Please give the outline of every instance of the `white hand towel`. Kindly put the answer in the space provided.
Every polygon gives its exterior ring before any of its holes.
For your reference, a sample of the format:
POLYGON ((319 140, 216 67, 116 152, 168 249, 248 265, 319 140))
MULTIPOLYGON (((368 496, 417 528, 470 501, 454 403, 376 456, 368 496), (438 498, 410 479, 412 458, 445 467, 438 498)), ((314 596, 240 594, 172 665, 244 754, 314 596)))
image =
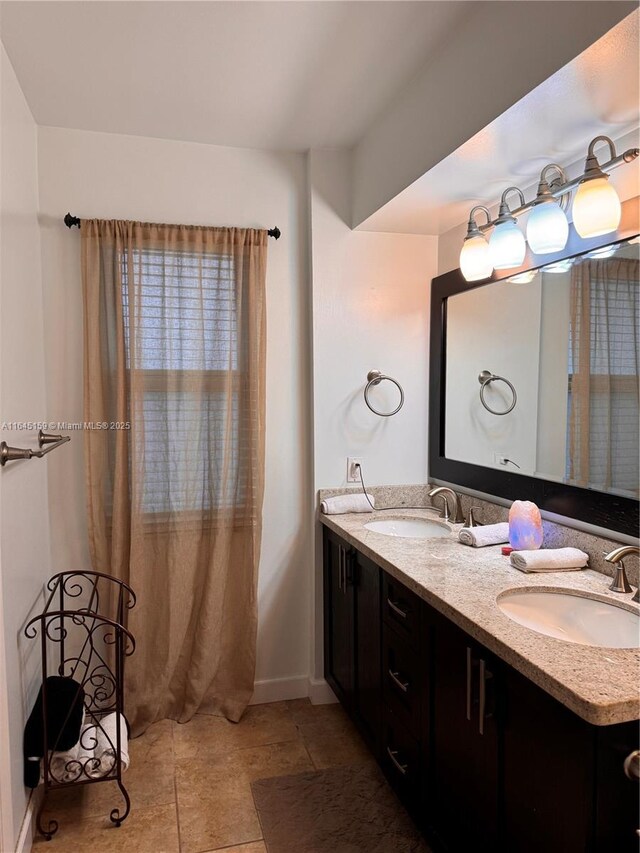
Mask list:
POLYGON ((125 771, 129 765, 128 738, 127 725, 124 716, 113 713, 102 718, 97 725, 94 730, 97 743, 94 752, 96 760, 89 772, 90 777, 96 778, 105 776, 112 772, 116 765, 117 735, 116 729, 118 717, 120 725, 120 747, 122 770, 125 771))
POLYGON ((579 549, 570 547, 554 549, 524 550, 512 552, 510 557, 511 565, 523 572, 540 572, 571 571, 580 570, 586 566, 589 558, 587 554, 579 549))
POLYGON ((507 522, 489 525, 485 525, 471 528, 462 528, 459 533, 459 540, 461 543, 475 547, 481 547, 508 542, 509 536, 509 526, 507 522))
POLYGON ((60 782, 68 782, 75 781, 80 778, 87 778, 87 774, 93 763, 87 764, 94 756, 93 746, 95 741, 90 732, 91 725, 83 725, 79 740, 71 749, 64 751, 55 751, 50 754, 49 771, 54 780, 60 782))
MULTIPOLYGON (((321 511, 325 514, 336 514, 351 513, 372 512, 372 507, 369 503, 365 494, 349 494, 337 496, 323 500, 320 505, 321 511)), ((375 507, 375 500, 373 496, 368 495, 370 501, 375 507)))

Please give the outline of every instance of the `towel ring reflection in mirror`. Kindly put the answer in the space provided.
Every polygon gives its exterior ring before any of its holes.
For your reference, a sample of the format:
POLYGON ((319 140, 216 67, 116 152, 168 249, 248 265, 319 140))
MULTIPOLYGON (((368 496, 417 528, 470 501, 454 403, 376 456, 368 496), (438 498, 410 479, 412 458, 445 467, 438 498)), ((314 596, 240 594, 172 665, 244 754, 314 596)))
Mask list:
POLYGON ((368 381, 364 391, 364 398, 367 406, 373 413, 381 417, 389 417, 395 415, 402 407, 404 403, 404 392, 402 387, 398 381, 389 376, 382 374, 380 370, 369 370, 367 377, 368 381), (383 380, 387 380, 396 386, 400 394, 400 401, 396 408, 388 412, 383 412, 376 409, 371 403, 369 399, 369 395, 370 389, 380 384, 383 380))
POLYGON ((481 386, 480 391, 480 400, 485 409, 494 415, 501 416, 508 414, 515 408, 517 401, 517 394, 514 385, 508 380, 501 376, 493 374, 487 370, 483 370, 478 376, 478 380, 481 386), (491 408, 485 400, 484 395, 486 389, 493 381, 500 381, 508 385, 512 393, 512 401, 510 406, 503 411, 497 411, 491 408))

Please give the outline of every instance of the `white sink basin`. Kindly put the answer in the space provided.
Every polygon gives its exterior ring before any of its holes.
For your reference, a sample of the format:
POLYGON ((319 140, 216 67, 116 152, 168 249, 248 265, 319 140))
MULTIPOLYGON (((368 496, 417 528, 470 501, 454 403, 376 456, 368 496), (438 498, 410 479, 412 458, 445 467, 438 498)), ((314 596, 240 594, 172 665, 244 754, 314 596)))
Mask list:
POLYGON ((417 538, 421 539, 443 537, 449 536, 451 529, 446 523, 429 519, 411 518, 389 518, 381 520, 375 520, 363 525, 366 529, 384 535, 405 538, 417 538))
POLYGON ((568 590, 543 591, 530 589, 507 590, 497 597, 498 607, 512 620, 539 633, 573 643, 610 648, 637 648, 640 644, 640 615, 638 611, 597 598, 580 596, 568 590))

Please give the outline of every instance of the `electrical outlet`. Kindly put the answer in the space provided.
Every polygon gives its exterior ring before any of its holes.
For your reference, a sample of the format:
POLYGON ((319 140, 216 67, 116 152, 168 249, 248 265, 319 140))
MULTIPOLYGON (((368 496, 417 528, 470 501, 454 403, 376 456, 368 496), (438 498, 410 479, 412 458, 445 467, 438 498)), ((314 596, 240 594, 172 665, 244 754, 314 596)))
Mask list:
POLYGON ((358 457, 347 457, 347 483, 359 483, 361 482, 359 470, 357 466, 358 464, 362 464, 362 458, 358 457))
POLYGON ((494 464, 504 467, 508 465, 509 460, 507 456, 502 453, 494 452, 493 457, 494 464))

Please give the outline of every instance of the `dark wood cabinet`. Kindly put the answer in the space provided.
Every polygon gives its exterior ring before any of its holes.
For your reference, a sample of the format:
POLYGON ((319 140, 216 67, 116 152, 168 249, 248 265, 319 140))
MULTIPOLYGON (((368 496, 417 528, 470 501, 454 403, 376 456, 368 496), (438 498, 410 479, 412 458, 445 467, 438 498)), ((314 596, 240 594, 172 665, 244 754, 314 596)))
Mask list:
POLYGON ((514 670, 505 668, 506 687, 503 726, 504 753, 503 768, 504 790, 504 832, 506 849, 519 853, 538 853, 542 850, 558 849, 566 853, 584 853, 590 849, 593 788, 593 728, 514 670))
POLYGON ((380 567, 330 533, 326 534, 324 546, 325 646, 325 677, 340 700, 358 725, 365 739, 377 755, 380 747, 381 717, 381 648, 380 567))
POLYGON ((476 849, 492 851, 497 849, 498 833, 498 725, 499 715, 497 699, 500 673, 494 658, 446 619, 437 619, 434 634, 434 657, 432 766, 430 798, 433 802, 432 826, 448 850, 476 849))
POLYGON ((498 658, 331 531, 324 530, 325 677, 371 747, 393 787, 429 837, 433 851, 481 850, 503 853, 638 853, 638 785, 624 775, 624 759, 639 746, 637 723, 598 727, 587 723, 498 658))
POLYGON ((352 712, 354 679, 353 668, 354 641, 353 632, 354 617, 352 589, 348 582, 348 574, 350 570, 351 550, 343 541, 331 534, 326 534, 324 540, 324 659, 325 677, 338 698, 348 711, 352 712))
POLYGON ((352 567, 351 581, 353 593, 354 631, 354 715, 365 738, 372 747, 377 756, 380 746, 381 716, 381 661, 380 570, 378 566, 358 552, 355 552, 352 567))

